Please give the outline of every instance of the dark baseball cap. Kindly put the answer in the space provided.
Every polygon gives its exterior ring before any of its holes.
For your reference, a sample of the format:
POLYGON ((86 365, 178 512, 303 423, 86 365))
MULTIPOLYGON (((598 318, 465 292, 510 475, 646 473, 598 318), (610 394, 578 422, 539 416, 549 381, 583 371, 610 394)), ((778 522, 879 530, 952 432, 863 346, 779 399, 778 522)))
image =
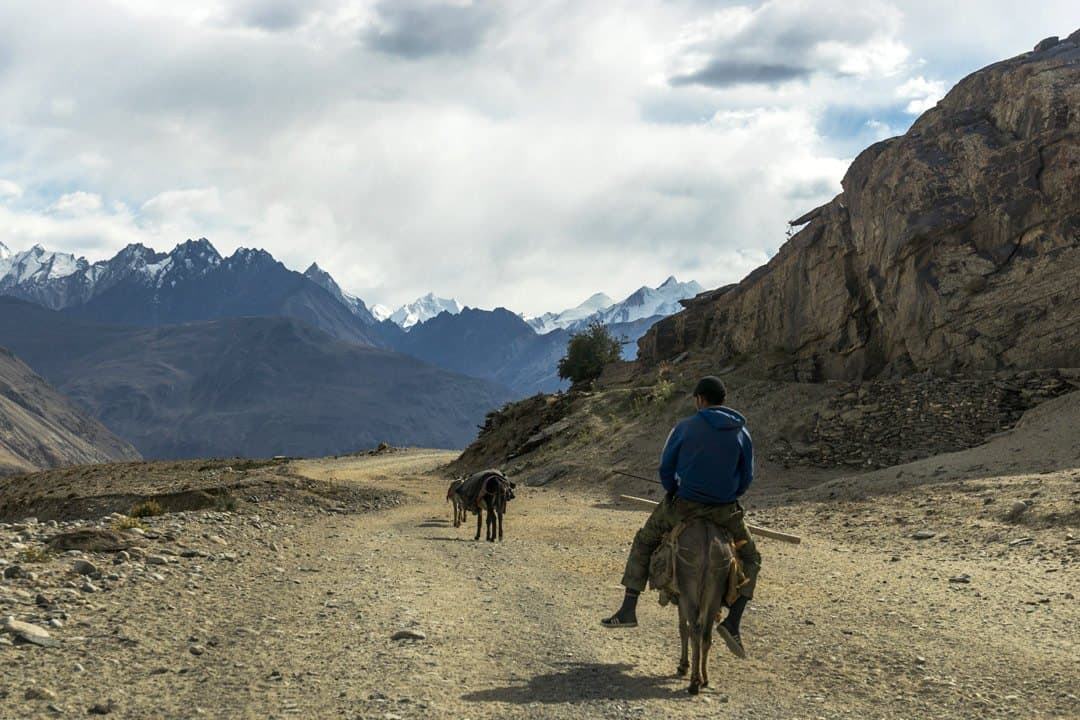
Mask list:
POLYGON ((723 404, 726 398, 726 388, 723 382, 717 376, 707 376, 700 379, 695 386, 692 395, 704 397, 706 401, 713 405, 719 405, 723 404))

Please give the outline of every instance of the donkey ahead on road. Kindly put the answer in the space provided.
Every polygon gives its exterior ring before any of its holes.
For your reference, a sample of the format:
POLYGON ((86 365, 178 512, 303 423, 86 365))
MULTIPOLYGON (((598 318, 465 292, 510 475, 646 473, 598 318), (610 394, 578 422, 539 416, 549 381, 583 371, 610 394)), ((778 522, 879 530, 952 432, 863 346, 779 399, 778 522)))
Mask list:
POLYGON ((452 523, 455 528, 460 527, 466 521, 467 512, 464 499, 459 492, 464 482, 464 478, 457 478, 451 482, 448 488, 446 500, 452 504, 452 523))
POLYGON ((487 511, 486 540, 492 542, 503 539, 503 519, 507 506, 508 501, 514 497, 513 490, 513 484, 501 474, 491 473, 485 476, 476 499, 475 511, 477 515, 477 528, 474 540, 479 540, 481 532, 483 510, 487 511))
POLYGON ((498 470, 491 469, 472 474, 456 487, 452 484, 447 497, 453 501, 455 497, 460 500, 462 508, 477 514, 477 528, 475 540, 479 540, 483 523, 483 513, 487 511, 487 530, 486 539, 490 541, 501 540, 503 535, 503 519, 508 501, 514 498, 514 483, 498 470))

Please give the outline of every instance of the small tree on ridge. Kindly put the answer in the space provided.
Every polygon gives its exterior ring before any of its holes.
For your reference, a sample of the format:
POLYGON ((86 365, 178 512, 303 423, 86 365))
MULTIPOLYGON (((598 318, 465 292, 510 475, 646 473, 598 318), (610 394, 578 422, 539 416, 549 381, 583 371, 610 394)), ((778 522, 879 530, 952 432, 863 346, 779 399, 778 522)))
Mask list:
POLYGON ((566 355, 558 362, 559 377, 578 384, 594 380, 599 377, 605 366, 621 357, 621 341, 612 335, 609 329, 598 320, 593 320, 583 332, 572 334, 568 342, 566 355))

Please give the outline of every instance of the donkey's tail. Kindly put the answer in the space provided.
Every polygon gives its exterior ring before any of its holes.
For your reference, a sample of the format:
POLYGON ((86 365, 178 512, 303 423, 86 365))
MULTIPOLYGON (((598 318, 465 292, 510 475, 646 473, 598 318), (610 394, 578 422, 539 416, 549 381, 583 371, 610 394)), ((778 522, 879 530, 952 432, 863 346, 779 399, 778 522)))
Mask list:
POLYGON ((707 546, 704 557, 704 569, 698 608, 698 627, 707 628, 721 608, 722 598, 727 586, 731 560, 729 539, 725 531, 709 521, 706 525, 707 546))

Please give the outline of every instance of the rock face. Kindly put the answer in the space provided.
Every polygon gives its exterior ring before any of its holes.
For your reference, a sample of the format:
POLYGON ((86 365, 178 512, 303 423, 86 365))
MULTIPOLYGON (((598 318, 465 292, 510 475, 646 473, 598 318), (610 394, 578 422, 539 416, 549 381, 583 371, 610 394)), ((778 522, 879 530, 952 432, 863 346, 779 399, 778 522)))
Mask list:
POLYGON ((1080 366, 1080 31, 1059 42, 1040 42, 1037 51, 989 66, 965 78, 933 109, 922 115, 905 135, 875 144, 858 156, 843 179, 840 196, 791 223, 804 226, 769 263, 738 283, 684 301, 687 310, 660 322, 640 341, 639 358, 650 364, 702 349, 727 361, 751 355, 763 359, 775 377, 800 380, 857 379, 929 369, 966 371, 1080 366))

